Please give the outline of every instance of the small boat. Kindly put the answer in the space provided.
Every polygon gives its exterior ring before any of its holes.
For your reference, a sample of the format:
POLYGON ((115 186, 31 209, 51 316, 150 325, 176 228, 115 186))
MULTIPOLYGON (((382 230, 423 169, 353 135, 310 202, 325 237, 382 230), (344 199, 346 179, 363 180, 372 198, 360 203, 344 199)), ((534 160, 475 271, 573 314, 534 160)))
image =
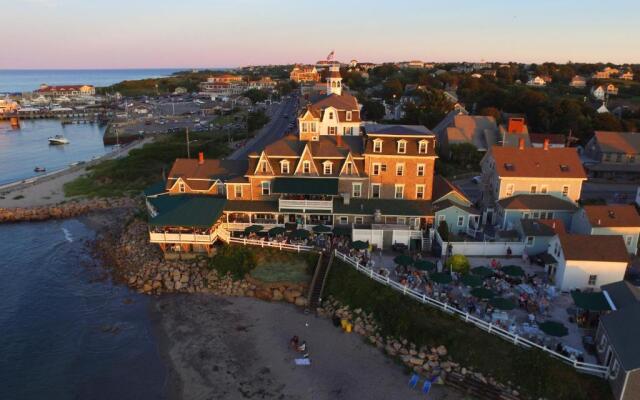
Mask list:
POLYGON ((46 172, 46 168, 44 167, 37 166, 34 168, 34 172, 46 172))
POLYGON ((67 140, 63 135, 55 135, 54 137, 50 137, 48 138, 49 144, 54 145, 59 145, 68 144, 69 142, 68 138, 67 140))

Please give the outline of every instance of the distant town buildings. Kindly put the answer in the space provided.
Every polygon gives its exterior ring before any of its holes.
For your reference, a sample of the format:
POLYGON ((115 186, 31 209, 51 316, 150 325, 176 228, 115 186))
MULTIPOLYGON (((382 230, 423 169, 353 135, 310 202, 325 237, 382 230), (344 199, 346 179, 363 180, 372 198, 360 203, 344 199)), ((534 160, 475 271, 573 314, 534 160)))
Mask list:
POLYGON ((586 78, 580 75, 575 75, 572 79, 569 85, 572 87, 577 88, 585 88, 587 83, 586 78))
POLYGON ((47 97, 68 96, 76 97, 74 96, 94 96, 96 92, 94 85, 53 85, 41 84, 39 88, 34 93, 47 97))
POLYGON ((296 82, 301 83, 314 83, 320 81, 320 75, 318 71, 315 66, 307 66, 295 65, 290 74, 290 79, 296 82))

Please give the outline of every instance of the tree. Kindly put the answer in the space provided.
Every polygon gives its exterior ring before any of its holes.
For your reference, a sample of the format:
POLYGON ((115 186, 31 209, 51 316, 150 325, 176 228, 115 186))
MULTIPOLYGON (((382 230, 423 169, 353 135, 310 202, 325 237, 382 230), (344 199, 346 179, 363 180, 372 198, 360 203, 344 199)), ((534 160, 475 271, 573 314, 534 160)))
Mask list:
POLYGON ((597 116, 594 119, 594 130, 615 131, 622 131, 622 125, 616 117, 609 113, 603 113, 595 115, 597 116))
POLYGON ((479 165, 483 155, 472 143, 457 143, 449 146, 450 154, 450 161, 463 168, 470 170, 479 170, 479 165))
POLYGON ((269 93, 263 90, 257 89, 249 89, 243 93, 243 96, 248 97, 253 103, 257 103, 265 100, 269 98, 269 93))
POLYGON ((269 122, 269 118, 262 109, 257 111, 249 113, 247 119, 247 128, 248 132, 252 132, 260 128, 269 122))
POLYGON ((498 123, 500 123, 501 118, 501 114, 499 110, 495 107, 484 107, 479 111, 479 115, 485 116, 489 116, 493 117, 496 121, 498 123))
POLYGON ((373 121, 378 121, 384 118, 385 112, 385 108, 382 102, 373 100, 367 100, 362 103, 363 105, 362 111, 366 119, 373 121))
POLYGON ((383 95, 386 99, 399 98, 403 93, 403 85, 399 79, 394 78, 388 80, 384 82, 383 87, 383 95))
POLYGON ((470 268, 470 264, 468 260, 465 255, 459 254, 454 254, 453 256, 449 257, 447 261, 446 266, 451 269, 451 271, 461 274, 465 274, 469 272, 470 268))

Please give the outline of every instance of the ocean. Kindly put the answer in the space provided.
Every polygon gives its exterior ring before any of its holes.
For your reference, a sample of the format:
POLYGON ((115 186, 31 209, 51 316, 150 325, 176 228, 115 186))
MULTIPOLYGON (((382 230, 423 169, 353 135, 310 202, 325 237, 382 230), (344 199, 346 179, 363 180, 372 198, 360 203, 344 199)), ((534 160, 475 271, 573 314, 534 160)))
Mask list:
POLYGON ((41 83, 45 83, 50 85, 81 84, 88 84, 96 86, 108 86, 126 80, 134 80, 148 78, 168 76, 175 72, 186 70, 184 69, 110 69, 52 70, 4 70, 0 69, 0 93, 14 93, 29 92, 38 89, 41 83))
POLYGON ((113 284, 100 264, 92 258, 86 242, 96 237, 89 220, 70 219, 34 223, 0 224, 0 253, 2 257, 0 267, 0 328, 0 400, 131 399, 165 399, 167 368, 160 355, 149 308, 153 299, 132 291, 125 286, 113 284))

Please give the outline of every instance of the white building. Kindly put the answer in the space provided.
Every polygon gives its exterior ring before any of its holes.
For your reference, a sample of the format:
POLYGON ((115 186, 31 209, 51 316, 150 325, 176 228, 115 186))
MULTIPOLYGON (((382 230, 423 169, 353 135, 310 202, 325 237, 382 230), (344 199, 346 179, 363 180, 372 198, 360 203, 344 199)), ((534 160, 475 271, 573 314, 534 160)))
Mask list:
POLYGON ((547 272, 556 287, 562 291, 568 291, 576 289, 596 289, 603 285, 623 280, 629 260, 626 246, 621 236, 609 235, 559 234, 550 240, 547 252, 555 258, 556 264, 548 266, 547 272))
POLYGON ((529 80, 526 84, 528 86, 533 86, 542 87, 546 86, 546 82, 543 78, 539 76, 535 76, 535 77, 529 80))

